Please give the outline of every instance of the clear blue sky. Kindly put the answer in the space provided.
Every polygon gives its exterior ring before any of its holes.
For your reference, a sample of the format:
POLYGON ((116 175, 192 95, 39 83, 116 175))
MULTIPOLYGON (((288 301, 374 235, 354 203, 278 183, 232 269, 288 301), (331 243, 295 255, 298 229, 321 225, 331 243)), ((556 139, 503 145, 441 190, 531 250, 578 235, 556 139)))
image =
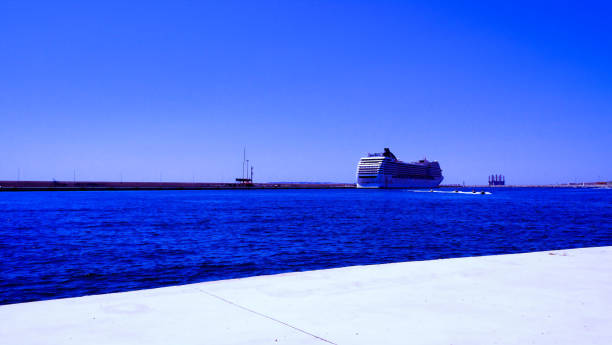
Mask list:
POLYGON ((389 147, 403 161, 425 157, 440 161, 447 183, 485 183, 489 173, 504 173, 509 183, 550 183, 612 179, 612 6, 604 2, 577 2, 488 1, 467 5, 463 2, 350 1, 152 2, 100 1, 50 2, 2 1, 0 11, 0 179, 26 179, 30 180, 71 179, 76 168, 77 179, 88 180, 154 180, 177 181, 229 181, 241 174, 242 150, 245 144, 258 181, 354 181, 356 163, 362 155, 389 147))

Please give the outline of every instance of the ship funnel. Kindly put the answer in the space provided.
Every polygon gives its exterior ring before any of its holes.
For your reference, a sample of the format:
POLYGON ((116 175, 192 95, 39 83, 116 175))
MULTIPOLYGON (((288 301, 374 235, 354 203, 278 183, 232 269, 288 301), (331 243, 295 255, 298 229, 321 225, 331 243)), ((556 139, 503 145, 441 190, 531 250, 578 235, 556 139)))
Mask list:
POLYGON ((386 157, 391 158, 395 160, 397 160, 397 159, 393 153, 388 149, 390 148, 384 148, 384 151, 383 156, 386 157))

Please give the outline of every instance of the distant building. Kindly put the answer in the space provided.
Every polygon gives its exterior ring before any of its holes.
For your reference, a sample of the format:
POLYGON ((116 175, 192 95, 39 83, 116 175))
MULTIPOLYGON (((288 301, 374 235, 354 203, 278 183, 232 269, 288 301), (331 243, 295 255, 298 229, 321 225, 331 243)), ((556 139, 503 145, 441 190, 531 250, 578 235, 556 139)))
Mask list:
POLYGON ((489 176, 489 186, 501 186, 505 185, 505 176, 503 175, 498 175, 494 174, 489 176))

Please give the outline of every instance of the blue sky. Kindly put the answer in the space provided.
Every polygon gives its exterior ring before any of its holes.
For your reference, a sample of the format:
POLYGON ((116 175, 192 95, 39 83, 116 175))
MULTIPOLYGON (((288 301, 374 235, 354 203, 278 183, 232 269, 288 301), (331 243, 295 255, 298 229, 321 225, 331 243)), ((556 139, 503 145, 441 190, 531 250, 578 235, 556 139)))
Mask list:
POLYGON ((612 179, 612 23, 608 20, 612 6, 604 2, 485 2, 467 5, 462 2, 347 1, 159 2, 47 2, 5 1, 0 4, 0 179, 26 179, 30 180, 71 179, 76 169, 77 179, 155 181, 161 176, 164 181, 229 181, 241 174, 243 146, 255 168, 256 181, 324 181, 353 182, 359 156, 388 147, 402 160, 435 159, 441 163, 447 183, 485 183, 490 173, 504 173, 509 183, 550 183, 612 179))

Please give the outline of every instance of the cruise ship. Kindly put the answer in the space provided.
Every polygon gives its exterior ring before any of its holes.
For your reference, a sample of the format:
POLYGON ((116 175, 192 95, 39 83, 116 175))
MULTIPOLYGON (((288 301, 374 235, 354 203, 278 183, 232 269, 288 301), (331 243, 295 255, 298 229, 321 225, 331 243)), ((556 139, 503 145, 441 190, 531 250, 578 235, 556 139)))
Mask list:
POLYGON ((357 188, 428 188, 437 187, 443 179, 442 172, 438 161, 428 161, 425 159, 410 163, 399 161, 389 149, 385 147, 384 152, 371 154, 360 159, 357 169, 357 188))

